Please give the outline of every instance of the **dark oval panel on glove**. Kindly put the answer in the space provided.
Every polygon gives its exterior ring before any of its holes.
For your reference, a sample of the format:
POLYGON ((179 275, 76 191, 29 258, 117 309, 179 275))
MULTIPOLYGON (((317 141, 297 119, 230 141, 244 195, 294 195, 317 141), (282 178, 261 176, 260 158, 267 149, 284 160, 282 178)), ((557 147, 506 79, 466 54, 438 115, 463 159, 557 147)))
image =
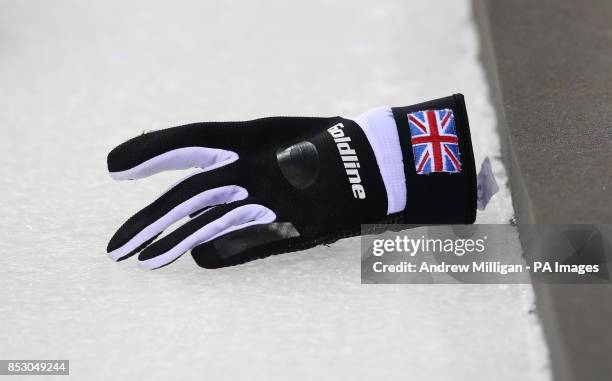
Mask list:
POLYGON ((304 141, 290 146, 278 152, 277 157, 278 164, 283 174, 289 183, 298 189, 306 189, 315 182, 320 170, 320 164, 318 152, 314 144, 310 142, 304 141))

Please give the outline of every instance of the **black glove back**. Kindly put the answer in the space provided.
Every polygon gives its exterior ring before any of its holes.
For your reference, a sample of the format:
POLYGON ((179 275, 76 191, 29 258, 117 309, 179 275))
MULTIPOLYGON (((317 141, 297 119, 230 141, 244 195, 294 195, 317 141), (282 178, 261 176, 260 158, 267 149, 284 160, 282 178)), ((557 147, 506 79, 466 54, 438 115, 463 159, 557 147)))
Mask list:
MULTIPOLYGON (((402 115, 406 108, 393 109, 386 116, 393 126, 394 142, 371 142, 376 126, 363 127, 364 121, 335 117, 330 118, 276 117, 243 122, 199 123, 143 134, 116 147, 108 156, 108 167, 112 177, 119 180, 145 177, 162 171, 198 167, 202 169, 174 185, 157 199, 126 221, 110 240, 107 250, 113 260, 122 260, 140 251, 139 265, 151 269, 168 265, 189 249, 199 266, 210 268, 232 265, 268 255, 299 250, 360 233, 360 224, 388 222, 415 222, 406 218, 410 209, 419 208, 409 201, 430 193, 444 193, 444 189, 431 189, 427 182, 435 181, 440 188, 455 182, 456 188, 465 193, 463 202, 451 197, 447 217, 437 222, 473 222, 473 213, 470 198, 474 198, 473 161, 462 97, 455 96, 436 101, 435 107, 452 107, 459 141, 460 154, 450 152, 448 158, 461 162, 462 169, 456 173, 428 173, 426 178, 417 174, 410 144, 410 129, 402 115), (390 212, 390 182, 387 167, 404 168, 404 179, 394 183, 406 208, 390 212), (172 224, 189 215, 193 218, 168 235, 154 242, 155 238, 172 224), (405 185, 411 178, 414 188, 405 185), (398 152, 390 158, 387 151, 398 152)), ((429 223, 433 215, 421 216, 422 222, 429 223)), ((431 160, 431 170, 444 169, 431 160)))

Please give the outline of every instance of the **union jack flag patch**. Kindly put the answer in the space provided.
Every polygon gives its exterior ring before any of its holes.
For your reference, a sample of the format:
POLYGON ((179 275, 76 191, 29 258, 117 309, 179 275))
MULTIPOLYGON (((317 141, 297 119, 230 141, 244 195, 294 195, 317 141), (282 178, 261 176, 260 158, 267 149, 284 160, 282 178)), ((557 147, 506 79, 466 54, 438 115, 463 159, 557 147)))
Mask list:
POLYGON ((416 173, 420 175, 435 172, 439 172, 456 173, 461 171, 460 155, 453 111, 450 109, 440 109, 438 110, 427 110, 410 113, 408 115, 408 120, 411 133, 411 139, 414 157, 416 173))

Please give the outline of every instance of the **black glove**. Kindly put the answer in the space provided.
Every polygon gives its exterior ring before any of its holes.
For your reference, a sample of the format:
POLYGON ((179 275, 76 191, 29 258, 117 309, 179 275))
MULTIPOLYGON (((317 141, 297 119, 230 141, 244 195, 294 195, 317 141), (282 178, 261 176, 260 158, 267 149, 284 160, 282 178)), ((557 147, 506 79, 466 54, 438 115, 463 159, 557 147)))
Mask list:
POLYGON ((142 268, 152 269, 167 265, 189 250, 199 266, 210 268, 228 266, 274 254, 296 251, 360 234, 360 225, 379 223, 432 224, 470 223, 475 220, 476 197, 475 168, 463 95, 457 95, 407 107, 382 107, 371 110, 355 118, 340 117, 318 118, 296 117, 274 117, 242 122, 197 123, 143 134, 116 147, 108 156, 108 168, 112 177, 119 180, 142 178, 162 171, 199 167, 198 171, 174 185, 157 199, 126 221, 110 240, 107 250, 113 260, 122 260, 142 250, 138 259, 142 268), (152 241, 167 227, 189 215, 193 218, 160 240, 152 241))

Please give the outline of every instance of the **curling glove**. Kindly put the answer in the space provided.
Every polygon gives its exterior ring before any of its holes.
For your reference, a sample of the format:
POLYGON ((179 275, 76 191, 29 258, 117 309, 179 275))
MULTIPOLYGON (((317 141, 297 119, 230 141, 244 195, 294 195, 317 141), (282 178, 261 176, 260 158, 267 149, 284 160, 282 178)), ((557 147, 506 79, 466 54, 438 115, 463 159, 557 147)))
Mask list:
POLYGON ((189 250, 198 265, 208 268, 228 266, 271 255, 301 250, 360 233, 361 224, 387 223, 424 224, 470 224, 475 220, 476 200, 475 169, 467 116, 463 95, 456 95, 406 107, 379 107, 356 117, 273 117, 241 122, 197 123, 143 134, 116 147, 108 156, 108 168, 112 177, 118 180, 139 179, 162 171, 195 168, 199 170, 174 185, 158 198, 126 221, 110 240, 107 250, 110 257, 118 262, 139 252, 138 260, 141 268, 154 269, 167 265, 189 250), (193 217, 169 234, 154 241, 165 229, 186 216, 193 217))

